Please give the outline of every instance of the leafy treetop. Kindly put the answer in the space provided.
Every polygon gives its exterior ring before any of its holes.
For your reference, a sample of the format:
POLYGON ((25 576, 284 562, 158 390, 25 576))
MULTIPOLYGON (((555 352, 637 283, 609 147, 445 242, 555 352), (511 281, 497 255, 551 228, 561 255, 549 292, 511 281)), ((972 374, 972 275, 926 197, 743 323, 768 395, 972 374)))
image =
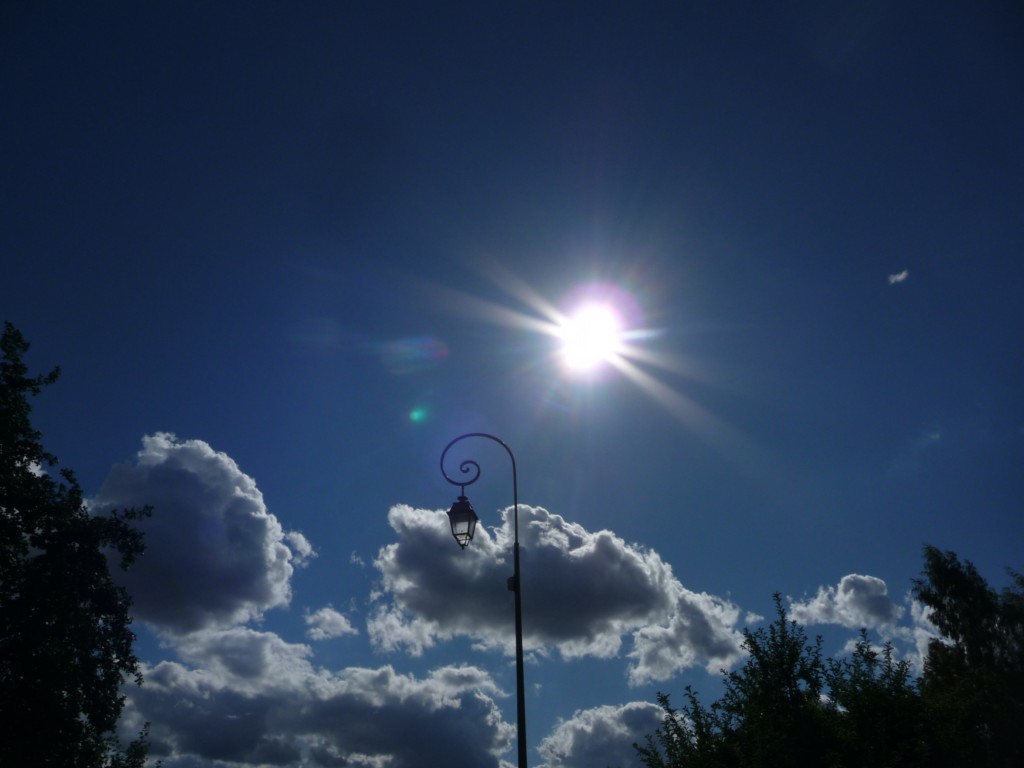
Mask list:
POLYGON ((941 636, 931 640, 922 676, 915 680, 907 660, 897 660, 891 644, 873 648, 864 629, 849 656, 823 660, 820 637, 810 642, 803 628, 788 618, 780 596, 775 594, 776 619, 769 626, 745 632, 744 646, 750 656, 739 670, 725 674, 725 695, 709 706, 703 705, 691 687, 685 689, 685 705, 675 710, 666 694, 657 695, 664 714, 662 726, 635 750, 646 768, 705 768, 811 766, 834 768, 960 767, 1009 768, 1024 764, 1024 577, 1011 571, 1011 585, 1001 593, 992 590, 970 562, 961 562, 954 553, 925 546, 923 578, 914 580, 914 594, 927 608, 941 636))
POLYGON ((150 514, 149 507, 117 511, 105 516, 90 515, 73 472, 64 468, 55 479, 49 471, 58 464, 56 457, 44 449, 40 432, 31 426, 31 399, 59 378, 59 368, 45 375, 31 376, 23 359, 30 346, 13 324, 5 323, 0 348, 0 621, 0 765, 77 766, 84 768, 128 768, 145 764, 145 734, 124 749, 114 733, 125 702, 120 690, 125 677, 141 683, 140 665, 133 651, 129 594, 112 580, 107 555, 116 555, 120 568, 128 568, 144 549, 142 534, 132 523, 150 514))

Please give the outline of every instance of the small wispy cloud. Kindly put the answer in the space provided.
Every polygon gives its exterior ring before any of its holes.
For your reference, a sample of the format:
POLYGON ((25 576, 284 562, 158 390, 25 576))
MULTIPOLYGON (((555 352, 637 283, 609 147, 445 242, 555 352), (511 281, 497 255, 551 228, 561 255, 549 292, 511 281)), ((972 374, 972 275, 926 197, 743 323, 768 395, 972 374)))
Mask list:
POLYGON ((926 428, 909 438, 893 458, 889 467, 890 474, 896 474, 915 473, 921 470, 924 464, 934 452, 938 451, 947 439, 939 425, 934 425, 926 428))
POLYGON ((352 625, 348 618, 329 605, 305 616, 305 622, 310 628, 306 634, 311 640, 322 640, 331 639, 347 635, 356 635, 360 633, 352 625))
POLYGON ((910 273, 908 269, 904 269, 904 270, 898 273, 888 275, 888 281, 890 285, 892 285, 903 282, 908 279, 910 273))

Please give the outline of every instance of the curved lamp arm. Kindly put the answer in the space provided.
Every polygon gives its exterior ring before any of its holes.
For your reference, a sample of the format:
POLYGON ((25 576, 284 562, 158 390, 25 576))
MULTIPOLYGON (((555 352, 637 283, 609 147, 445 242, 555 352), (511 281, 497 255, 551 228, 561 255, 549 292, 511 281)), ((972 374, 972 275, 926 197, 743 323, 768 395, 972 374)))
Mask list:
POLYGON ((472 538, 478 518, 465 494, 465 488, 478 480, 481 472, 479 464, 473 459, 463 460, 459 465, 460 472, 471 477, 456 480, 445 471, 445 459, 450 447, 463 440, 476 437, 488 439, 501 445, 509 455, 512 465, 514 512, 514 537, 513 554, 514 574, 508 583, 509 589, 515 593, 515 623, 517 695, 518 767, 527 768, 527 755, 525 721, 525 693, 523 647, 518 511, 517 472, 514 454, 505 442, 493 435, 481 432, 472 432, 460 436, 450 441, 441 454, 440 465, 442 474, 449 483, 460 487, 460 496, 449 512, 452 533, 463 550, 472 538))
POLYGON ((455 444, 465 439, 478 437, 488 439, 497 443, 503 447, 508 454, 512 464, 514 512, 514 542, 518 544, 518 509, 517 486, 517 470, 514 454, 506 443, 492 434, 480 432, 473 432, 464 434, 450 441, 441 454, 440 465, 442 474, 449 483, 460 487, 460 500, 465 499, 464 488, 473 484, 479 479, 481 472, 479 464, 475 460, 467 459, 459 463, 459 471, 463 474, 473 474, 467 479, 454 479, 445 471, 445 459, 448 452, 455 444))

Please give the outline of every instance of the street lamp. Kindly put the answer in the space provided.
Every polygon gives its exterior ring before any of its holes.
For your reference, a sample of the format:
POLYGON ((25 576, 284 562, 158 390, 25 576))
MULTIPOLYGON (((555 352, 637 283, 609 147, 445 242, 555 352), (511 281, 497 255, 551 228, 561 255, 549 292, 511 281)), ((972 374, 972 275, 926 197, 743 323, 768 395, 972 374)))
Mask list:
POLYGON ((450 442, 442 452, 440 463, 442 473, 447 481, 460 487, 460 494, 448 513, 453 536, 463 550, 473 538, 478 518, 464 491, 465 487, 476 482, 480 475, 480 467, 476 461, 469 459, 462 461, 459 467, 462 474, 474 473, 468 479, 456 480, 449 476, 445 470, 445 458, 450 448, 456 443, 464 439, 477 437, 489 439, 501 445, 509 455, 512 465, 514 512, 513 576, 508 579, 508 589, 515 593, 515 626, 517 691, 518 768, 527 768, 525 716, 525 702, 520 565, 518 525, 518 496, 515 458, 511 450, 502 440, 488 433, 474 432, 461 435, 450 442))

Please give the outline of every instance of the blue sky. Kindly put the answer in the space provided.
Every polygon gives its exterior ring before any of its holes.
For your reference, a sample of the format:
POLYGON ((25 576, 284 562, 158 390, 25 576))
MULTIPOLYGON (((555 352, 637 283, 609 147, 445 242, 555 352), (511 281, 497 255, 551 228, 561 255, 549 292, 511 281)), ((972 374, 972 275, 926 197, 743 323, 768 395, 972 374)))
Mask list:
POLYGON ((170 768, 275 765, 497 766, 514 760, 515 695, 508 530, 512 469, 500 446, 462 444, 483 475, 467 492, 486 526, 465 552, 452 541, 443 514, 458 493, 439 472, 440 451, 461 432, 498 434, 516 454, 522 535, 529 755, 533 766, 630 765, 630 743, 656 726, 655 693, 692 686, 714 699, 721 669, 742 662, 739 631, 771 616, 773 591, 837 654, 862 625, 914 661, 931 628, 907 594, 926 542, 969 558, 999 587, 1007 565, 1021 570, 1024 445, 1022 263, 1024 29, 1020 13, 1001 3, 723 4, 552 4, 188 3, 8 4, 0 15, 1 313, 31 340, 33 369, 63 368, 62 380, 37 401, 34 417, 48 448, 74 469, 95 506, 153 503, 148 555, 130 576, 147 684, 130 692, 125 725, 153 721, 153 751, 170 768), (588 372, 569 371, 560 358, 559 322, 592 299, 607 303, 624 331, 614 358, 588 372))

